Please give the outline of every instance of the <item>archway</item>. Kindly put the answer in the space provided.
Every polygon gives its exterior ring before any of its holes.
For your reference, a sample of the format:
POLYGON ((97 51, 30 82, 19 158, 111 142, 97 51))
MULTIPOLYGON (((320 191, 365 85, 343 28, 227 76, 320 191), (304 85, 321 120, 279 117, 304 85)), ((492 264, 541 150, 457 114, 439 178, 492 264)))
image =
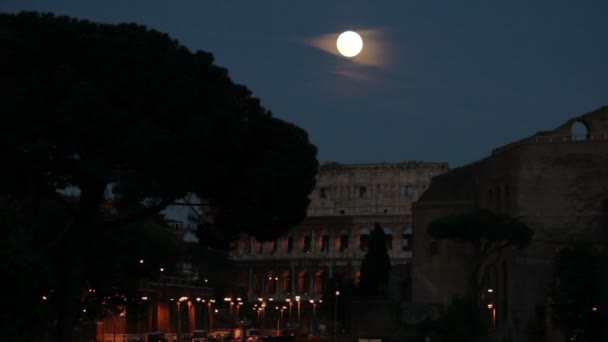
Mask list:
POLYGON ((587 124, 582 121, 578 121, 574 123, 573 123, 571 127, 571 140, 574 141, 583 141, 588 140, 589 136, 589 130, 587 124))

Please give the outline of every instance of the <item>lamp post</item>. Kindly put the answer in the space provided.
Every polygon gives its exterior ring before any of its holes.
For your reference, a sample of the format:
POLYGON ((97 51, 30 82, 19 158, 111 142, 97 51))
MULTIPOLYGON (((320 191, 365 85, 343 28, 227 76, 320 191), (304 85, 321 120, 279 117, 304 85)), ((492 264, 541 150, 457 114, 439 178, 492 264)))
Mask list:
POLYGON ((298 324, 299 323, 301 319, 301 315, 300 300, 300 296, 296 296, 295 299, 297 303, 298 320, 298 324))
POLYGON ((314 326, 315 328, 316 314, 316 306, 317 304, 314 299, 310 299, 309 302, 312 304, 313 308, 313 316, 311 320, 311 328, 310 330, 313 335, 315 333, 314 326))
POLYGON ((336 291, 335 293, 334 310, 334 336, 333 341, 336 342, 337 340, 337 316, 338 308, 337 310, 338 304, 338 298, 340 294, 340 291, 336 291))
POLYGON ((116 319, 113 313, 107 309, 103 309, 110 314, 113 320, 113 342, 116 342, 116 319))
POLYGON ((286 298, 286 302, 288 303, 289 307, 289 322, 291 325, 292 321, 292 309, 293 303, 290 298, 286 298))
POLYGON ((184 301, 188 300, 188 297, 185 297, 183 296, 179 298, 177 302, 177 323, 178 321, 177 337, 178 341, 181 341, 181 303, 184 301))
POLYGON ((238 302, 236 306, 237 320, 238 321, 240 321, 240 308, 243 304, 243 302, 238 302))
POLYGON ((211 299, 208 301, 208 305, 209 323, 209 332, 211 333, 213 330, 213 314, 211 310, 211 307, 214 302, 215 304, 215 300, 211 299))

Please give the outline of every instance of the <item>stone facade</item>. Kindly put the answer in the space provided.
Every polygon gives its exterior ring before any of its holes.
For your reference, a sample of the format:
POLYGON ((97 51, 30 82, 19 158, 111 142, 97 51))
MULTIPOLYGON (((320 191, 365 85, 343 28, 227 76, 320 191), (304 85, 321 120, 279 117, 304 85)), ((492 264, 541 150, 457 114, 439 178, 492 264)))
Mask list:
POLYGON ((411 205, 428 186, 432 177, 449 170, 446 163, 405 162, 392 164, 373 164, 345 165, 334 163, 326 163, 320 167, 317 178, 317 184, 310 196, 311 202, 306 219, 276 241, 261 243, 250 236, 242 236, 230 258, 238 264, 237 284, 243 294, 247 294, 248 301, 256 301, 260 298, 272 298, 276 300, 294 299, 296 295, 307 302, 311 299, 321 299, 329 287, 330 279, 346 282, 357 282, 361 262, 366 252, 370 233, 377 221, 384 229, 393 268, 392 284, 397 284, 388 292, 395 298, 401 297, 399 284, 406 280, 411 256, 411 205))
MULTIPOLYGON (((496 318, 496 329, 500 340, 525 341, 524 328, 532 318, 536 307, 546 304, 548 287, 552 278, 552 259, 556 251, 568 241, 606 241, 608 206, 608 107, 602 107, 596 111, 574 118, 552 131, 538 133, 530 137, 494 150, 491 156, 436 177, 429 188, 413 206, 413 230, 414 234, 413 259, 413 301, 446 307, 455 295, 464 295, 472 261, 470 252, 461 245, 446 241, 439 243, 438 253, 430 253, 431 241, 425 230, 431 221, 443 216, 466 213, 479 209, 485 209, 519 218, 535 231, 532 245, 526 249, 507 251, 490 271, 489 287, 493 288, 493 312, 496 318), (573 130, 578 126, 584 128, 580 133, 573 130)), ((547 336, 552 341, 558 341, 557 336, 547 336)), ((598 302, 606 303, 606 298, 598 298, 598 302)))

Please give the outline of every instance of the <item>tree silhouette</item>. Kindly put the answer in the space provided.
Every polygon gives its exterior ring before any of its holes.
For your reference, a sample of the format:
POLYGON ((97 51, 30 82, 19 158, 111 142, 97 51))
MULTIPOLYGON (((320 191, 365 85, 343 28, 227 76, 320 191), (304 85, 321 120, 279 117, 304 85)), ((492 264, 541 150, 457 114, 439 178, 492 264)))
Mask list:
POLYGON ((554 258, 555 269, 554 274, 554 281, 550 289, 552 319, 555 324, 563 329, 565 334, 572 335, 577 329, 589 340, 601 340, 600 333, 599 304, 601 300, 600 269, 601 255, 591 243, 572 243, 559 251, 554 258))
POLYGON ((262 240, 274 239, 304 217, 317 168, 316 151, 304 130, 274 117, 246 87, 232 82, 226 70, 213 64, 213 56, 205 51, 192 52, 165 34, 134 24, 106 25, 46 14, 26 13, 16 15, 0 14, 0 90, 3 96, 0 124, 0 152, 9 167, 0 168, 0 196, 10 217, 17 215, 24 238, 3 249, 2 254, 15 257, 34 252, 49 263, 56 278, 55 289, 59 309, 54 340, 69 342, 80 302, 80 291, 89 270, 105 249, 119 248, 108 237, 133 228, 132 224, 153 216, 178 199, 194 193, 201 199, 208 222, 203 228, 217 240, 230 240, 243 230, 262 240), (48 217, 58 217, 51 226, 47 224, 48 217), (103 210, 109 201, 114 211, 103 210))
POLYGON ((360 273, 360 281, 358 285, 358 294, 366 296, 384 295, 386 292, 391 265, 386 245, 386 240, 383 228, 377 222, 372 232, 371 232, 369 248, 361 265, 360 273))

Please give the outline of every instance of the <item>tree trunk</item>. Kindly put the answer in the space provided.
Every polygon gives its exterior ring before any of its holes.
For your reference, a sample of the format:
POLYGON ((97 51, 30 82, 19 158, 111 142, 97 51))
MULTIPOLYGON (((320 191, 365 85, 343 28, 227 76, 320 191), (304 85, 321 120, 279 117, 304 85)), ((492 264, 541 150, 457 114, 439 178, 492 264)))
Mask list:
POLYGON ((73 329, 80 309, 81 289, 83 282, 84 265, 82 257, 73 255, 64 259, 64 263, 58 268, 62 270, 62 278, 59 284, 60 288, 56 289, 58 297, 58 319, 53 336, 53 342, 67 342, 72 341, 73 335, 73 329))
POLYGON ((93 181, 83 185, 81 189, 79 212, 76 222, 65 238, 60 258, 61 264, 56 267, 60 276, 58 289, 56 289, 58 297, 58 319, 53 336, 53 342, 70 342, 73 338, 73 332, 79 312, 86 267, 88 244, 94 243, 92 237, 93 222, 98 214, 106 183, 93 181))

